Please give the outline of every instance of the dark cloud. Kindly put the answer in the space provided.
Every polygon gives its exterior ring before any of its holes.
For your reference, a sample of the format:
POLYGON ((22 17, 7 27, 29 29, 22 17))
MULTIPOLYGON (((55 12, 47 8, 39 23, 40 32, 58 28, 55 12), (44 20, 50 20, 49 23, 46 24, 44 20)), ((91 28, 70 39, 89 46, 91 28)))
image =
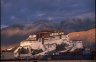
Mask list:
POLYGON ((69 18, 73 16, 73 17, 78 15, 85 14, 90 12, 94 13, 95 11, 95 0, 1 0, 1 13, 2 11, 1 16, 1 20, 2 24, 10 24, 15 22, 15 23, 21 20, 27 20, 23 22, 26 22, 28 20, 36 20, 40 19, 40 17, 45 19, 46 18, 50 17, 54 18, 58 17, 57 18, 59 17, 60 18, 64 17, 64 19, 67 18, 69 18), (12 16, 16 16, 14 17, 18 19, 11 19, 12 16))

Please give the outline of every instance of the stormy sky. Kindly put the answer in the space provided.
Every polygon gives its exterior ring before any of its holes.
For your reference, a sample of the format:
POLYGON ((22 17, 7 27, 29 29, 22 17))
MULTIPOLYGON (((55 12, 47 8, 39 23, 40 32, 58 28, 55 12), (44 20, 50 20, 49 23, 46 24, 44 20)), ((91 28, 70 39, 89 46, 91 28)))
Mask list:
POLYGON ((45 19, 52 20, 57 20, 59 21, 61 19, 68 19, 74 17, 72 18, 77 17, 90 17, 94 16, 95 10, 95 3, 94 1, 96 0, 1 0, 1 24, 9 24, 7 25, 18 23, 30 23, 35 20, 45 19))

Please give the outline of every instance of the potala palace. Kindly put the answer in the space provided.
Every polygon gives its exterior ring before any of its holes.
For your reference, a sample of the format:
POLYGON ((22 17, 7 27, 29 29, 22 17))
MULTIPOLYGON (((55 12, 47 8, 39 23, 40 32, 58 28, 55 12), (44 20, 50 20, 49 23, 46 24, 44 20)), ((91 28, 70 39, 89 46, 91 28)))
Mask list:
POLYGON ((45 55, 50 52, 52 52, 53 56, 55 54, 54 51, 56 51, 56 53, 65 52, 73 52, 77 49, 83 49, 83 45, 82 41, 78 40, 74 41, 71 41, 68 35, 64 35, 64 32, 60 31, 56 32, 57 31, 53 32, 49 32, 45 31, 44 32, 40 32, 35 34, 29 35, 30 36, 26 39, 22 41, 21 41, 19 46, 14 52, 14 56, 17 57, 26 57, 27 56, 32 57, 41 55, 45 55))

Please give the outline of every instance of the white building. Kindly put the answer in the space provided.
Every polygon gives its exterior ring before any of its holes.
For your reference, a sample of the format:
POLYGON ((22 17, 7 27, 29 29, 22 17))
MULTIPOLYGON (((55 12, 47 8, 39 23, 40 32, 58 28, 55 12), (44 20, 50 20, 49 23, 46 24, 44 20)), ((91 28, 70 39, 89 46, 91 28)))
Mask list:
POLYGON ((39 40, 36 40, 36 38, 37 36, 36 35, 31 35, 27 39, 23 41, 20 44, 20 46, 14 51, 14 56, 17 57, 21 55, 21 56, 24 56, 25 55, 25 56, 34 56, 32 54, 34 50, 42 50, 43 51, 37 54, 34 55, 44 55, 45 53, 51 52, 51 51, 56 50, 56 48, 58 45, 61 45, 61 44, 67 44, 67 46, 64 47, 65 48, 65 50, 62 50, 62 52, 66 52, 66 51, 74 51, 75 49, 82 49, 83 47, 82 41, 75 41, 75 42, 69 40, 69 36, 68 35, 64 35, 64 33, 63 32, 60 32, 60 33, 52 33, 50 34, 52 37, 49 36, 48 38, 43 38, 43 39, 41 38, 39 39, 39 40), (22 46, 25 50, 28 50, 28 52, 25 54, 22 55, 23 54, 18 52, 19 50, 22 49, 22 46), (62 37, 61 38, 58 35, 61 35, 62 37), (44 40, 44 43, 42 43, 42 40, 44 40), (42 39, 41 41, 40 39, 42 39), (39 41, 40 40, 40 41, 39 41))

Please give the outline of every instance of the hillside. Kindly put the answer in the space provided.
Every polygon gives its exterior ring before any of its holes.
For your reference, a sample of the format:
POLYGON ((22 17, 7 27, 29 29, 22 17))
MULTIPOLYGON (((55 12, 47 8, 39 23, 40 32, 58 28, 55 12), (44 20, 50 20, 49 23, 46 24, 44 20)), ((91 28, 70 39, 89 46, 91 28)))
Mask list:
POLYGON ((96 39, 95 35, 96 31, 96 28, 92 29, 91 29, 87 31, 74 32, 68 34, 70 38, 70 40, 82 40, 86 48, 86 45, 88 47, 92 47, 93 48, 94 47, 96 43, 96 39))

